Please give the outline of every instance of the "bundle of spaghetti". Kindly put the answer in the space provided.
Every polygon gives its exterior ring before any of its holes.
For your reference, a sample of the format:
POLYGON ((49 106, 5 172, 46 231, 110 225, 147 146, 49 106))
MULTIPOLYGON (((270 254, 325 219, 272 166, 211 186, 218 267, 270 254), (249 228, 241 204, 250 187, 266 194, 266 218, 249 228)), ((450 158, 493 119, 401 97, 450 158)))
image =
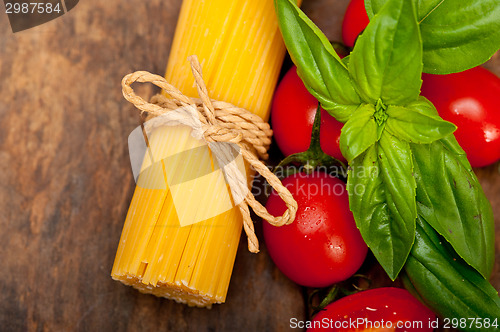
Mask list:
MULTIPOLYGON (((221 303, 225 301, 242 227, 242 217, 238 208, 233 207, 224 212, 192 225, 180 226, 180 217, 174 205, 172 192, 167 188, 153 189, 158 182, 168 182, 160 164, 159 169, 141 173, 128 211, 112 271, 112 277, 143 292, 165 297, 192 306, 209 307, 214 303, 221 303)), ((197 97, 197 92, 190 66, 186 59, 196 53, 203 67, 203 76, 211 98, 224 101, 253 112, 267 121, 271 100, 280 70, 285 51, 272 0, 237 0, 233 1, 213 0, 184 0, 182 6, 167 66, 166 80, 190 97, 197 97)), ((150 145, 162 146, 170 154, 183 153, 182 172, 210 172, 214 170, 214 164, 209 149, 199 145, 199 141, 189 135, 189 128, 177 127, 173 129, 155 131, 150 139, 150 145)), ((214 212, 223 210, 221 197, 228 189, 226 184, 212 183, 208 193, 195 193, 184 199, 192 205, 201 200, 210 200, 214 212)), ((207 216, 211 211, 203 211, 207 216)))

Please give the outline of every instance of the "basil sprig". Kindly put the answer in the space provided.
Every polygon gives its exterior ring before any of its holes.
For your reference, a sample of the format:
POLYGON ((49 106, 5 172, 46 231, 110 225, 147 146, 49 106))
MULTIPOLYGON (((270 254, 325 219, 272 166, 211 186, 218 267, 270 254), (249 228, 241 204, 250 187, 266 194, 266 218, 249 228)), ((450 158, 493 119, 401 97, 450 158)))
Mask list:
MULTIPOLYGON (((421 30, 423 22, 419 15, 427 2, 415 0, 386 0, 372 3, 380 4, 363 34, 358 38, 355 48, 349 57, 342 60, 337 56, 324 35, 291 0, 275 0, 281 30, 287 47, 300 75, 309 91, 318 98, 323 107, 344 124, 340 140, 341 151, 349 162, 348 185, 350 207, 362 236, 390 278, 395 279, 407 260, 415 239, 417 213, 421 214, 437 232, 443 236, 464 261, 486 278, 491 271, 493 252, 493 220, 490 207, 471 168, 452 134, 456 127, 440 118, 431 102, 420 96, 421 74, 426 60, 425 47, 426 39, 422 39, 421 30)), ((462 48, 458 48, 454 57, 460 57, 462 48)), ((489 47, 496 42, 489 40, 489 47)), ((456 61, 452 56, 448 61, 456 61)))
MULTIPOLYGON (((423 55, 424 73, 445 74, 462 71, 484 63, 500 48, 500 6, 498 0, 417 0, 417 15, 423 42, 423 55)), ((373 17, 379 11, 388 0, 365 0, 365 6, 369 17, 373 17)))

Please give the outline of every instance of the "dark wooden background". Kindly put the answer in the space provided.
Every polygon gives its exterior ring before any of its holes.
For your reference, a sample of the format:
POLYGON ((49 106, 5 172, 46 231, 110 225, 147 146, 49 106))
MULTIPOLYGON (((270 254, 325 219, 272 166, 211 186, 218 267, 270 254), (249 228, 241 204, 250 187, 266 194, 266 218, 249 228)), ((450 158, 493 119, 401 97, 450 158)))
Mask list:
MULTIPOLYGON (((160 74, 164 73, 181 0, 106 0, 82 0, 72 11, 62 17, 38 27, 14 34, 10 30, 6 13, 0 12, 0 176, 0 331, 211 331, 282 331, 288 329, 290 317, 303 319, 308 311, 305 291, 286 279, 273 265, 264 249, 258 256, 248 253, 243 238, 238 253, 226 304, 216 306, 211 310, 191 308, 149 295, 144 295, 111 279, 110 272, 121 231, 134 186, 127 151, 127 136, 138 124, 137 112, 121 96, 120 81, 124 75, 136 70, 146 70, 160 74)), ((308 0, 303 7, 332 40, 340 40, 340 25, 348 0, 308 0)), ((500 221, 500 177, 497 164, 477 172, 494 207, 497 225, 500 221)), ((497 263, 492 281, 500 289, 500 268, 497 263)), ((142 95, 149 96, 154 92, 151 86, 137 86, 142 95)), ((500 61, 488 65, 500 76, 500 61)), ((497 232, 497 250, 500 243, 500 233, 497 232)))

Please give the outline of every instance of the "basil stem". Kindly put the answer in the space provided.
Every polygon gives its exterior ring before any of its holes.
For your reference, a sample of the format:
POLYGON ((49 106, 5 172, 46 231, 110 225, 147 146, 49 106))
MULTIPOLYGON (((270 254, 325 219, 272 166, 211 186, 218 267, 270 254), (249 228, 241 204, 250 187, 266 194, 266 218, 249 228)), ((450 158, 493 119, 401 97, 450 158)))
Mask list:
MULTIPOLYGON (((301 77, 309 90, 331 114, 344 123, 340 140, 340 147, 350 166, 347 185, 351 210, 364 239, 390 278, 395 279, 406 262, 405 273, 424 302, 443 315, 455 312, 466 313, 463 303, 476 300, 477 296, 469 295, 471 287, 478 287, 484 293, 493 309, 499 298, 486 280, 492 269, 494 250, 493 218, 490 206, 463 152, 452 135, 456 127, 440 118, 431 102, 420 96, 422 70, 445 72, 470 65, 469 57, 463 55, 474 42, 470 40, 475 28, 484 32, 484 37, 478 38, 479 44, 488 44, 484 51, 475 52, 477 59, 482 59, 500 44, 498 29, 500 22, 492 22, 491 12, 498 16, 500 6, 492 4, 492 0, 482 0, 483 6, 478 6, 479 1, 441 1, 440 7, 433 10, 436 0, 365 0, 371 21, 358 40, 350 56, 340 60, 324 35, 291 0, 275 0, 276 7, 285 43, 301 77), (458 297, 469 296, 456 304, 447 298, 444 293, 432 294, 449 282, 458 283, 459 278, 467 286, 462 290, 453 288, 458 297), (426 240, 425 234, 441 234, 452 252, 458 253, 459 258, 444 255, 440 248, 426 240), (427 272, 435 261, 444 266, 450 264, 453 275, 448 278, 445 273, 427 272), (471 14, 472 19, 469 23, 455 12, 471 14), (439 56, 452 54, 445 63, 439 60, 439 56), (448 48, 438 43, 453 41, 448 48), (446 13, 443 8, 455 9, 454 13, 446 13), (439 45, 435 50, 430 49, 428 45, 439 45), (424 282, 433 279, 436 285, 424 282), (448 309, 440 311, 439 304, 448 309), (444 37, 440 42, 435 36, 444 37), (433 29, 431 22, 438 24, 433 29), (450 24, 454 18, 456 25, 450 24)), ((470 314, 491 313, 488 308, 477 305, 470 314)))

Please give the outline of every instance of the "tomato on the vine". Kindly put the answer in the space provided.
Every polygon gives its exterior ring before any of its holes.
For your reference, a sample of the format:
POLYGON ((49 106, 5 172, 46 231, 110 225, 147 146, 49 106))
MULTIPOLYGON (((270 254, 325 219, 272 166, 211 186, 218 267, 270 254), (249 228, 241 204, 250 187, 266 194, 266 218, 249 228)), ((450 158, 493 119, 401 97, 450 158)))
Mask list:
POLYGON ((349 47, 354 47, 355 42, 359 34, 365 29, 369 22, 369 19, 367 14, 365 8, 364 0, 351 0, 347 8, 342 24, 342 38, 345 45, 349 47))
MULTIPOLYGON (((318 105, 318 101, 308 92, 303 83, 297 74, 297 69, 294 65, 285 75, 281 81, 275 93, 272 105, 271 118, 274 137, 281 151, 287 156, 296 153, 302 152, 308 149, 311 138, 312 128, 316 112, 318 105)), ((343 124, 339 122, 325 111, 321 108, 320 144, 323 151, 327 154, 339 160, 346 161, 340 151, 339 142, 341 131, 343 124)))
POLYGON ((499 109, 500 99, 500 79, 489 71, 481 67, 476 67, 463 72, 444 75, 423 74, 422 95, 429 99, 435 106, 439 114, 442 118, 455 124, 457 128, 455 135, 458 142, 467 154, 469 161, 473 167, 483 167, 500 160, 500 113, 499 109))
POLYGON ((322 311, 315 316, 308 331, 319 331, 323 329, 331 331, 404 331, 408 332, 419 331, 433 331, 435 316, 432 311, 422 304, 404 289, 389 287, 368 290, 353 294, 343 298, 330 304, 322 311))
MULTIPOLYGON (((349 209, 348 196, 345 183, 337 178, 321 172, 314 172, 310 174, 297 173, 286 178, 282 181, 284 186, 288 188, 298 204, 298 208, 295 221, 291 224, 279 227, 264 223, 263 227, 266 246, 273 261, 282 272, 293 281, 301 285, 311 287, 325 287, 344 280, 353 275, 363 263, 368 250, 357 228, 352 214, 349 209)), ((274 191, 270 196, 266 205, 267 210, 274 215, 281 215, 286 209, 284 202, 274 191)))

